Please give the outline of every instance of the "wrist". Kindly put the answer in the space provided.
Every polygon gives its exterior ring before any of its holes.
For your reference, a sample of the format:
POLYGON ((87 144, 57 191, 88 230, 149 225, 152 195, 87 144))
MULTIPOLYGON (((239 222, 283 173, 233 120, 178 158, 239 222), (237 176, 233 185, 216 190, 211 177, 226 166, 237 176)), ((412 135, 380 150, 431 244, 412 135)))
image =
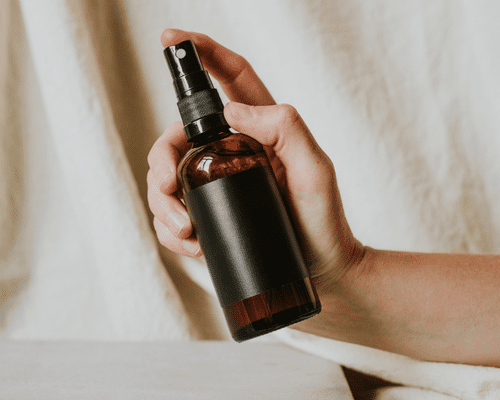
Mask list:
POLYGON ((327 296, 332 293, 333 288, 338 288, 345 285, 348 285, 347 281, 351 280, 351 276, 358 275, 360 270, 364 270, 368 251, 374 251, 370 247, 364 246, 361 242, 354 238, 353 237, 349 244, 344 246, 345 250, 340 252, 342 255, 334 257, 330 262, 330 266, 326 267, 326 272, 320 275, 311 278, 311 279, 315 285, 319 295, 327 296))
POLYGON ((355 281, 357 277, 366 278, 361 276, 369 267, 369 259, 374 249, 363 245, 358 240, 353 239, 352 244, 342 259, 342 267, 337 260, 326 273, 311 278, 322 304, 322 312, 315 317, 290 327, 290 328, 333 339, 355 343, 366 341, 360 339, 359 335, 369 334, 371 330, 367 323, 369 315, 368 310, 364 309, 362 296, 355 295, 358 291, 355 286, 360 283, 355 281))

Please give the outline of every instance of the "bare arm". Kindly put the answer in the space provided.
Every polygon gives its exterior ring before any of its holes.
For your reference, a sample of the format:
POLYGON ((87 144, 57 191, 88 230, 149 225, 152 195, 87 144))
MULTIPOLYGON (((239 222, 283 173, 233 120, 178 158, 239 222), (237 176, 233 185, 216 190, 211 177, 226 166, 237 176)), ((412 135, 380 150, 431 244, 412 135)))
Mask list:
POLYGON ((317 282, 323 307, 322 313, 316 317, 295 326, 296 329, 334 339, 355 343, 410 356, 419 359, 500 367, 500 255, 437 254, 415 253, 377 250, 359 246, 354 264, 339 281, 330 282, 319 279, 317 282))

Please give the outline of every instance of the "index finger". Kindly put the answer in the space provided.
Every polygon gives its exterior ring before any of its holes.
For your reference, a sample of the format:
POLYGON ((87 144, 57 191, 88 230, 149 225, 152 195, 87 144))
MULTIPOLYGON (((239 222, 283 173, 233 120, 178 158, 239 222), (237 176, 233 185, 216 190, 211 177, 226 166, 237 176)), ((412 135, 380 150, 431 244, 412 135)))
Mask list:
POLYGON ((220 84, 222 88, 230 100, 250 105, 272 105, 276 104, 270 93, 246 59, 221 45, 206 35, 193 32, 188 32, 176 29, 167 29, 162 33, 161 40, 162 44, 165 48, 179 43, 186 40, 192 40, 195 44, 200 57, 204 66, 208 71, 220 84))

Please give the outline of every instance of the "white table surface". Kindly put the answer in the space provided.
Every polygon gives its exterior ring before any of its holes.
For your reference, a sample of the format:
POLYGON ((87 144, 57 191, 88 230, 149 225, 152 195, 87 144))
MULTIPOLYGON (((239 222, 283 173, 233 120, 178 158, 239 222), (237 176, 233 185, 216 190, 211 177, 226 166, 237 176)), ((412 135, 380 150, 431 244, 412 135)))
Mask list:
POLYGON ((174 400, 195 399, 235 400, 240 399, 305 399, 310 400, 319 399, 353 400, 352 396, 340 366, 325 360, 277 343, 187 342, 150 342, 146 343, 102 342, 48 342, 0 341, 0 400, 115 399, 170 399, 174 400))

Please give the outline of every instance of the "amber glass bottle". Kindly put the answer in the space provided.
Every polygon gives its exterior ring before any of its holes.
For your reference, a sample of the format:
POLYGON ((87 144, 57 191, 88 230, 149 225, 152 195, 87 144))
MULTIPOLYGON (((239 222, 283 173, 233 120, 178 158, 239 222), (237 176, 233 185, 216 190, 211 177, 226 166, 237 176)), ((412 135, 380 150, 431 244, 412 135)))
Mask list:
POLYGON ((178 104, 188 141, 193 142, 193 148, 185 155, 178 168, 178 177, 182 185, 182 196, 205 258, 221 305, 233 338, 240 342, 277 330, 318 314, 321 309, 319 298, 311 281, 287 210, 265 151, 260 143, 247 135, 231 132, 223 116, 223 105, 199 59, 192 41, 186 41, 165 49, 165 55, 173 77, 178 99, 178 104))

